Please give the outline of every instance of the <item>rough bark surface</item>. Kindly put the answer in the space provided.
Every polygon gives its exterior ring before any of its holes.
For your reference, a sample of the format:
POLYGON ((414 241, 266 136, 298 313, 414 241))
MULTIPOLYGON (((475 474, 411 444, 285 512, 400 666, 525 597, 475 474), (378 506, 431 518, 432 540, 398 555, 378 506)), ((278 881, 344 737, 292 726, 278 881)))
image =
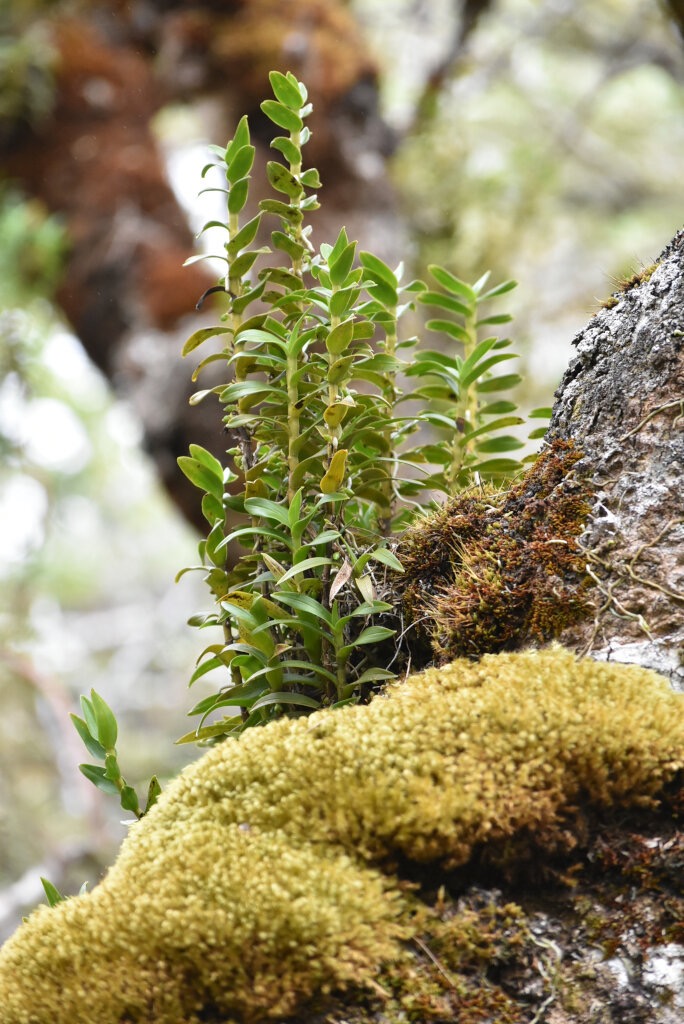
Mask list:
POLYGON ((616 294, 610 307, 600 310, 574 341, 578 354, 569 366, 558 391, 548 439, 571 439, 584 455, 574 471, 595 490, 594 506, 581 543, 585 550, 588 570, 596 584, 596 615, 562 634, 561 642, 594 657, 636 663, 667 675, 676 689, 684 690, 684 323, 684 231, 677 234, 662 255, 655 269, 616 294))

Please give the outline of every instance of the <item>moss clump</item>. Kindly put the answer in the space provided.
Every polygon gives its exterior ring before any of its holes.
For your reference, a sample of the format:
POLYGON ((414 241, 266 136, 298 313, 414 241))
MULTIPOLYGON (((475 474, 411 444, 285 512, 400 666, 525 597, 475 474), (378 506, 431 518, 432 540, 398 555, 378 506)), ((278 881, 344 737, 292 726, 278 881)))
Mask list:
POLYGON ((621 294, 629 291, 643 283, 648 282, 653 274, 659 268, 660 260, 637 270, 628 277, 617 280, 618 287, 618 291, 598 303, 600 307, 609 309, 615 306, 619 303, 621 294))
POLYGON ((402 593, 404 609, 413 628, 407 641, 423 664, 430 651, 439 664, 459 657, 479 658, 485 653, 516 649, 530 642, 548 642, 591 611, 590 582, 578 541, 591 507, 589 490, 572 477, 572 467, 582 457, 569 441, 556 440, 542 452, 534 466, 520 481, 501 492, 484 490, 458 496, 406 532, 397 550, 406 571, 397 584, 402 593))
MULTIPOLYGON (((377 1019, 373 1012, 381 1012, 383 1021, 404 1021, 425 1024, 432 1021, 457 1021, 461 1024, 481 1024, 486 1020, 494 1020, 499 1024, 520 1024, 529 1019, 529 1011, 499 985, 501 974, 526 967, 538 952, 526 915, 517 904, 503 901, 498 891, 473 890, 456 900, 441 890, 433 907, 427 907, 419 917, 420 931, 407 946, 403 958, 390 964, 379 977, 380 985, 390 996, 372 1007, 366 1019, 377 1019)), ((352 1015, 344 1014, 351 1024, 363 1024, 352 1015)))
MULTIPOLYGON (((309 999, 324 1004, 327 994, 349 986, 373 991, 380 969, 402 961, 402 942, 422 933, 410 896, 397 878, 399 864, 433 864, 432 873, 466 864, 475 850, 514 842, 516 854, 535 855, 571 843, 578 802, 597 807, 639 805, 652 801, 684 765, 684 702, 660 677, 641 669, 577 659, 559 647, 542 651, 488 656, 476 665, 464 659, 417 675, 366 705, 319 712, 306 719, 282 720, 210 751, 173 783, 150 814, 132 829, 113 868, 93 892, 37 911, 0 952, 0 1024, 182 1024, 250 1022, 288 1016, 309 999)), ((451 923, 440 947, 454 970, 460 959, 481 955, 466 938, 470 931, 451 923)))

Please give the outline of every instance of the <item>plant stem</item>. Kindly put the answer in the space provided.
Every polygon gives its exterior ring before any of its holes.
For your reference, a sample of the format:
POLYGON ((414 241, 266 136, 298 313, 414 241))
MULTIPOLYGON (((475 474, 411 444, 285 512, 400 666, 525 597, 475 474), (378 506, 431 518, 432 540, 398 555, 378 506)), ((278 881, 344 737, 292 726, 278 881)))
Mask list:
MULTIPOLYGON (((463 436, 454 438, 450 445, 451 461, 446 473, 449 494, 453 496, 459 489, 458 478, 469 456, 474 449, 474 444, 468 441, 468 435, 476 427, 478 407, 478 401, 475 380, 465 390, 461 389, 456 403, 455 416, 456 422, 463 422, 463 436)), ((477 308, 474 304, 473 307, 465 318, 464 326, 468 337, 464 344, 464 361, 469 358, 477 344, 477 308)))
MULTIPOLYGON (((395 500, 394 483, 396 471, 396 463, 393 459, 391 463, 379 463, 386 471, 380 485, 380 489, 386 499, 386 510, 383 509, 378 518, 378 527, 382 536, 387 537, 391 532, 391 525, 395 500)), ((384 352, 391 357, 395 356, 398 333, 397 328, 397 312, 396 306, 389 310, 392 317, 391 324, 385 328, 384 352)), ((386 384, 384 390, 384 396, 390 404, 393 415, 398 395, 396 387, 396 374, 392 371, 386 373, 386 384)), ((387 452, 394 452, 393 440, 391 427, 387 426, 383 433, 387 452)))

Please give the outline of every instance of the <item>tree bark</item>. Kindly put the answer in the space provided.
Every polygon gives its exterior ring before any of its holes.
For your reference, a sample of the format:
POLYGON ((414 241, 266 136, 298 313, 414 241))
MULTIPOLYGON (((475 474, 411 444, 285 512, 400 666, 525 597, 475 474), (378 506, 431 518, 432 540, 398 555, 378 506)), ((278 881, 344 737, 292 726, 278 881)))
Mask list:
POLYGON ((583 455, 574 472, 595 491, 592 511, 580 542, 585 553, 587 569, 595 584, 596 614, 562 633, 561 642, 595 658, 635 663, 666 675, 676 689, 684 690, 684 322, 684 230, 676 235, 656 264, 631 280, 606 303, 574 341, 578 354, 568 368, 558 390, 548 439, 572 440, 583 455))

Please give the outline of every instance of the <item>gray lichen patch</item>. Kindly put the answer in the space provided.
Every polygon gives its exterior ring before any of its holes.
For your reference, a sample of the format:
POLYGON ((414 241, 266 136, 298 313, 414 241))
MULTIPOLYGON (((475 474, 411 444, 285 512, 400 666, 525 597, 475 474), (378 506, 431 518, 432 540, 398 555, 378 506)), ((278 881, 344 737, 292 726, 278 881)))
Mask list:
POLYGON ((584 454, 574 471, 594 489, 595 502, 580 544, 585 548, 587 567, 601 595, 595 618, 564 631, 561 641, 592 655, 609 659, 620 646, 638 644, 639 663, 668 674, 674 685, 684 688, 684 673, 678 653, 684 650, 684 367, 684 232, 678 233, 649 277, 634 283, 613 308, 601 310, 575 340, 578 355, 570 365, 559 388, 548 437, 572 440, 584 454))

